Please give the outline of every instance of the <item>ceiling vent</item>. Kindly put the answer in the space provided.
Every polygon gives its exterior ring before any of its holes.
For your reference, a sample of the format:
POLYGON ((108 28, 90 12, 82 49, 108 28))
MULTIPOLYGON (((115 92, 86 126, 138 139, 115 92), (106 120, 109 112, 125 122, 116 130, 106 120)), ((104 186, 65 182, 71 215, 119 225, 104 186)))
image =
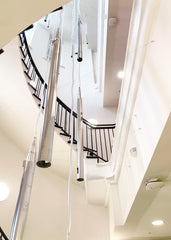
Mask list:
POLYGON ((112 27, 116 26, 118 22, 118 18, 116 17, 113 17, 109 18, 109 26, 112 27))

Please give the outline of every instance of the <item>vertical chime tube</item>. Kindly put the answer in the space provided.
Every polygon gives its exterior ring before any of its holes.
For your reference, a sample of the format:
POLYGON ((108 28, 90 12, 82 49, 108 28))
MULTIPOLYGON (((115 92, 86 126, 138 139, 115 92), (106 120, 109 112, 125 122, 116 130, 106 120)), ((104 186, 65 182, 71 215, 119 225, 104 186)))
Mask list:
POLYGON ((34 137, 33 141, 28 154, 27 158, 23 163, 23 174, 21 182, 20 189, 17 202, 13 220, 10 237, 9 240, 18 240, 22 239, 23 234, 26 221, 28 210, 30 198, 34 174, 36 162, 36 137, 34 137))
POLYGON ((47 22, 48 16, 47 14, 44 18, 44 22, 47 22))
POLYGON ((88 38, 87 25, 87 14, 85 14, 85 19, 84 17, 85 21, 85 41, 88 46, 88 38))
POLYGON ((82 62, 83 59, 82 54, 82 38, 81 25, 81 21, 79 16, 78 18, 78 36, 77 37, 78 41, 77 39, 78 43, 78 55, 77 60, 78 62, 82 62))
POLYGON ((56 103, 57 93, 57 84, 59 71, 60 55, 61 44, 60 33, 59 29, 58 29, 56 37, 54 41, 53 42, 53 50, 51 63, 49 77, 47 93, 46 99, 44 116, 41 135, 37 164, 39 167, 46 168, 51 166, 52 153, 53 143, 54 134, 55 114, 56 103))
POLYGON ((78 117, 77 126, 77 181, 84 181, 84 163, 83 146, 83 115, 82 106, 81 91, 79 86, 79 89, 77 101, 77 113, 78 117))

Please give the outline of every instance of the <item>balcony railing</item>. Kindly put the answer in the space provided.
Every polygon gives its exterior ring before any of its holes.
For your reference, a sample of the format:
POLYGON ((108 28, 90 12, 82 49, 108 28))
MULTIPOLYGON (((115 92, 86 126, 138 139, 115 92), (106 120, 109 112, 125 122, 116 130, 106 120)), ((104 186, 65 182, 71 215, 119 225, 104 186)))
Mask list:
MULTIPOLYGON (((83 150, 87 152, 87 158, 96 158, 98 163, 101 160, 105 162, 108 162, 110 158, 112 150, 112 144, 114 136, 114 132, 115 124, 101 124, 95 125, 88 122, 87 120, 83 119, 83 150)), ((47 85, 42 77, 35 64, 30 53, 25 34, 24 32, 19 35, 21 43, 20 48, 23 56, 22 61, 25 67, 24 73, 26 74, 28 80, 28 84, 30 85, 33 90, 33 96, 40 100, 41 100, 43 96, 43 107, 44 105, 47 87, 47 85)), ((59 134, 66 136, 69 144, 71 140, 71 131, 70 127, 71 115, 71 109, 66 105, 57 97, 56 119, 55 126, 61 129, 61 133, 59 134)), ((73 112, 73 143, 77 145, 77 126, 76 128, 77 120, 77 113, 73 112)), ((40 102, 39 105, 40 107, 40 102)))
POLYGON ((0 228, 0 240, 8 240, 7 236, 6 236, 1 227, 0 228))

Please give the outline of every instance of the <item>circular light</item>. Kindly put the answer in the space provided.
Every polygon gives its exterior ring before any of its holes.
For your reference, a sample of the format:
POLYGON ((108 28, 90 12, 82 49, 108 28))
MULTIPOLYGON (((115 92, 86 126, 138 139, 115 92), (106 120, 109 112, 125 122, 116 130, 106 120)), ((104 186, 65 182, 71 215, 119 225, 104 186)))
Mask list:
POLYGON ((123 79, 124 75, 124 72, 123 71, 119 71, 117 75, 119 79, 123 79))
POLYGON ((94 125, 98 124, 98 121, 95 119, 89 119, 88 122, 92 124, 96 124, 94 125))
POLYGON ((162 220, 156 220, 152 222, 152 225, 157 226, 163 225, 164 223, 164 221, 162 220))
POLYGON ((3 201, 8 197, 9 193, 9 189, 7 185, 5 183, 1 182, 0 183, 0 201, 3 201))

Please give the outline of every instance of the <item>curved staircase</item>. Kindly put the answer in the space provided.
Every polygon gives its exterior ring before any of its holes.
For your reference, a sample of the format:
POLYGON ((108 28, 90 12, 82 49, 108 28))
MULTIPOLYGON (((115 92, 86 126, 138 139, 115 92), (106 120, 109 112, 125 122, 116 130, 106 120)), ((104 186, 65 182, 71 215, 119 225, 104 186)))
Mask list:
MULTIPOLYGON (((85 183, 86 197, 88 202, 95 204, 106 205, 106 200, 108 192, 108 182, 105 178, 110 178, 112 175, 112 167, 109 161, 111 156, 113 144, 114 132, 115 124, 100 124, 96 125, 92 124, 85 119, 83 119, 83 149, 86 154, 85 169, 85 183), (99 189, 97 190, 95 194, 94 189, 99 189)), ((47 89, 47 84, 41 75, 31 55, 28 45, 26 37, 25 32, 23 32, 19 35, 21 44, 20 48, 22 55, 22 61, 24 68, 24 73, 32 94, 40 108, 41 100, 43 101, 42 105, 44 109, 45 98, 47 89)), ((64 138, 65 142, 70 143, 71 141, 71 131, 70 127, 71 115, 71 110, 61 99, 57 98, 57 104, 55 122, 55 126, 58 130, 58 133, 64 138)), ((73 112, 73 142, 75 145, 75 150, 77 143, 77 113, 73 112)))
MULTIPOLYGON (((97 163, 101 162, 99 161, 107 162, 110 160, 110 156, 112 151, 112 143, 113 141, 115 124, 101 124, 95 125, 90 123, 85 119, 83 119, 83 130, 84 134, 83 145, 83 150, 87 152, 87 158, 92 158, 97 159, 97 163)), ((42 104, 44 108, 45 97, 46 95, 47 85, 41 75, 35 64, 30 52, 29 49, 26 38, 25 34, 24 32, 19 35, 21 43, 20 48, 23 56, 22 58, 22 62, 25 68, 24 72, 29 86, 33 95, 39 106, 42 98, 43 104, 42 104)), ((66 140, 69 144, 71 141, 71 131, 70 127, 71 115, 71 109, 61 100, 57 97, 57 105, 55 121, 55 127, 60 128, 60 135, 66 136, 66 140)), ((73 143, 77 145, 77 134, 76 130, 77 118, 77 113, 73 112, 73 143)))

